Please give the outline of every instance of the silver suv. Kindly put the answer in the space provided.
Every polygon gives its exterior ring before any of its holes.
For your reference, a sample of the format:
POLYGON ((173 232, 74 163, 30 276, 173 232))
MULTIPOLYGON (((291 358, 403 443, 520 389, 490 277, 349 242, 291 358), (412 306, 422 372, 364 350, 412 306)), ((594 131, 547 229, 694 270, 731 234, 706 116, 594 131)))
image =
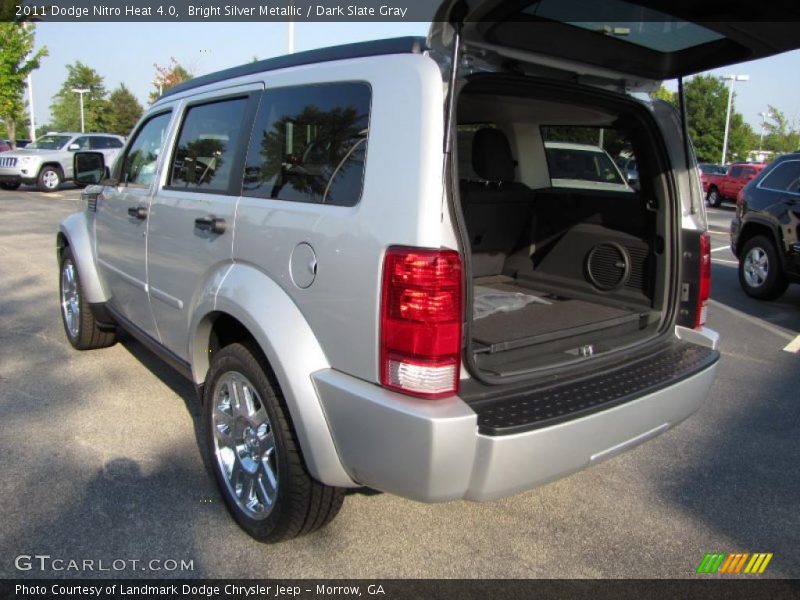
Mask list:
POLYGON ((73 179, 73 159, 75 151, 84 150, 96 150, 103 154, 105 161, 111 163, 124 144, 125 139, 118 135, 91 133, 67 133, 49 133, 22 148, 3 153, 0 157, 0 188, 8 190, 15 190, 22 184, 35 184, 40 191, 51 192, 58 190, 62 182, 73 179))
MULTIPOLYGON (((202 403, 205 456, 232 516, 259 541, 281 541, 317 529, 337 515, 346 489, 364 486, 421 501, 491 500, 533 488, 603 460, 665 432, 698 409, 715 377, 718 336, 705 326, 711 252, 695 163, 680 115, 667 104, 634 98, 627 92, 655 88, 654 81, 724 64, 727 29, 683 22, 644 23, 630 37, 617 39, 580 24, 537 22, 538 15, 494 15, 489 23, 451 21, 448 2, 427 39, 405 38, 337 47, 261 61, 195 79, 171 89, 146 112, 106 179, 102 155, 77 153, 78 181, 88 184, 85 210, 64 220, 57 235, 62 316, 68 340, 79 350, 109 346, 120 328, 131 333, 195 384, 202 403), (636 157, 641 180, 637 189, 612 181, 596 159, 636 157), (562 59, 536 45, 571 35, 577 43, 561 43, 562 59), (546 151, 570 143, 603 148, 600 153, 546 151)), ((474 6, 479 11, 519 9, 519 3, 474 6)), ((759 45, 750 57, 785 49, 759 45)), ((779 33, 785 25, 736 23, 737 28, 774 26, 779 33)), ((773 32, 760 40, 793 40, 773 32)))

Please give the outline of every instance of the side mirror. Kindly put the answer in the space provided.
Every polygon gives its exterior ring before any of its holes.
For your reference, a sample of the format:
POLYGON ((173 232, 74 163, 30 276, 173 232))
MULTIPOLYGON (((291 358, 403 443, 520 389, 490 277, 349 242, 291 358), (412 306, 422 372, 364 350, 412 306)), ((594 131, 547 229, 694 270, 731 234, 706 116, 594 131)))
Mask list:
POLYGON ((77 184, 88 185, 98 184, 105 178, 107 169, 105 163, 103 154, 99 152, 76 152, 73 159, 74 175, 74 179, 77 184))
POLYGON ((80 149, 80 145, 76 143, 73 143, 68 146, 68 151, 75 151, 80 149))

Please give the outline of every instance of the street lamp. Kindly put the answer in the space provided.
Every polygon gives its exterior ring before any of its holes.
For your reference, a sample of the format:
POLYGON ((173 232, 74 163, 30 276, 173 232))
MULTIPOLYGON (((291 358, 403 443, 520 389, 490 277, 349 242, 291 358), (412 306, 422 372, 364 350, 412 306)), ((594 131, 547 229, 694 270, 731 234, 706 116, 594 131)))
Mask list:
POLYGON ((727 75, 722 77, 723 80, 730 81, 728 99, 727 110, 725 122, 723 146, 721 163, 722 165, 726 164, 726 160, 728 140, 733 93, 734 83, 737 81, 749 81, 749 75, 727 75))
POLYGON ((90 92, 91 90, 87 88, 72 88, 71 91, 80 95, 80 110, 81 128, 81 132, 84 133, 84 103, 83 98, 84 94, 90 92))
POLYGON ((766 119, 775 117, 772 113, 766 112, 762 112, 758 115, 762 117, 762 122, 760 135, 759 150, 759 154, 761 153, 763 144, 763 140, 765 129, 766 119))

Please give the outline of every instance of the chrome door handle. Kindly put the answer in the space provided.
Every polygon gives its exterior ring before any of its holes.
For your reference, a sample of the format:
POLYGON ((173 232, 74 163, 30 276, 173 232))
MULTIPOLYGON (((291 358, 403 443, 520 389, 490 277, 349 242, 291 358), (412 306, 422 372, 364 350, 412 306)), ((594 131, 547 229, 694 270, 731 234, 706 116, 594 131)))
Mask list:
POLYGON ((148 211, 147 207, 141 206, 128 207, 128 215, 137 219, 141 220, 145 220, 148 215, 148 211))
POLYGON ((217 234, 223 234, 226 230, 226 222, 224 218, 214 217, 203 217, 195 219, 194 223, 196 228, 202 231, 208 231, 217 234))

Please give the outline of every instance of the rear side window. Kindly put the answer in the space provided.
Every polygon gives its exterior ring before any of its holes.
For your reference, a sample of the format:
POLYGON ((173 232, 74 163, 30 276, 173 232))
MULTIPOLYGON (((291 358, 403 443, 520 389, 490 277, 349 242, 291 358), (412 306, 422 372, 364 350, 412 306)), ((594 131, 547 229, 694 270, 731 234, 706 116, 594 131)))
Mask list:
POLYGON ((742 166, 732 166, 730 172, 730 177, 737 178, 741 177, 743 168, 742 166))
POLYGON ((108 149, 119 148, 123 145, 121 141, 115 138, 107 137, 91 137, 90 140, 90 145, 91 149, 108 149))
POLYGON ((245 166, 243 196, 313 203, 323 203, 341 206, 355 206, 359 201, 362 193, 370 113, 371 89, 366 83, 348 82, 286 88, 264 92, 251 137, 245 166))
POLYGON ((186 113, 172 160, 168 184, 172 189, 206 191, 227 192, 230 185, 236 151, 241 135, 247 98, 236 98, 189 107, 186 113))
POLYGON ((800 161, 786 161, 776 166, 761 182, 760 187, 782 192, 786 191, 794 193, 800 193, 800 161))

